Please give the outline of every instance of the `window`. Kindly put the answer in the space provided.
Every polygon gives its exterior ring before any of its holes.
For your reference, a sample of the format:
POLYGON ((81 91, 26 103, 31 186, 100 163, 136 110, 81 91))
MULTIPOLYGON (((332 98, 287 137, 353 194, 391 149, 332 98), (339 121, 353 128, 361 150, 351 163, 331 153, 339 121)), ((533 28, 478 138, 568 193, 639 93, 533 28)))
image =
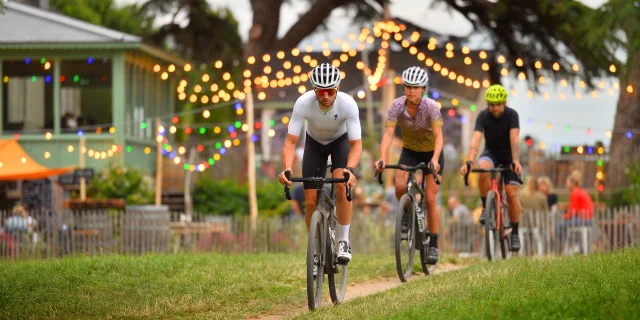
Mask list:
POLYGON ((33 57, 19 60, 6 60, 2 62, 3 75, 2 75, 3 127, 4 132, 39 133, 53 129, 53 60, 45 58, 37 59, 33 57))
POLYGON ((112 114, 112 64, 110 59, 94 58, 90 57, 86 59, 70 60, 62 60, 60 76, 61 87, 60 98, 61 132, 66 133, 76 132, 82 130, 88 133, 95 132, 108 131, 113 119, 112 114))

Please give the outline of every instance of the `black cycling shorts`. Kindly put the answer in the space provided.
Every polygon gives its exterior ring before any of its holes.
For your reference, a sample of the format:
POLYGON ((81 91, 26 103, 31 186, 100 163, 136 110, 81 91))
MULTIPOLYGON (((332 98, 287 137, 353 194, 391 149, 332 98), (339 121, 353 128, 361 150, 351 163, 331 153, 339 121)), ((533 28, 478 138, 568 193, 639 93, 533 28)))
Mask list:
MULTIPOLYGON (((326 177, 327 164, 329 155, 331 155, 332 169, 345 168, 347 165, 348 156, 350 151, 350 144, 347 133, 326 145, 322 144, 315 140, 307 133, 302 164, 302 176, 306 178, 311 177, 326 177)), ((309 182, 304 182, 304 189, 317 189, 317 184, 309 182)))
MULTIPOLYGON (((512 155, 503 155, 497 156, 496 154, 485 148, 479 157, 478 161, 484 160, 488 161, 492 163, 494 168, 500 165, 505 168, 510 168, 512 162, 512 155)), ((512 171, 502 172, 503 180, 505 184, 520 185, 518 178, 516 173, 512 171)))
MULTIPOLYGON (((409 166, 416 166, 421 163, 428 164, 432 159, 434 151, 422 152, 414 151, 409 149, 403 148, 400 155, 399 164, 409 166)), ((438 164, 440 165, 440 169, 437 173, 441 176, 443 171, 444 165, 444 157, 442 151, 438 159, 438 164)), ((427 174, 432 174, 427 170, 424 172, 427 174)))

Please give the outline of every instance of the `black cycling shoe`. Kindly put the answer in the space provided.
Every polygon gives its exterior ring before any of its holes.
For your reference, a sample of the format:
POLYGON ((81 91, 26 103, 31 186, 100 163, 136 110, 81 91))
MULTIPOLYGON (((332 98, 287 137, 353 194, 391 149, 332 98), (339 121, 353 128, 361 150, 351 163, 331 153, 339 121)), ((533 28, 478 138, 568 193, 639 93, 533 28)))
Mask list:
POLYGON ((521 244, 520 242, 519 235, 515 233, 512 233, 511 236, 511 251, 514 252, 518 252, 521 248, 521 244))
POLYGON ((433 265, 434 265, 438 262, 439 256, 439 252, 438 248, 434 247, 429 247, 426 258, 426 264, 433 265))

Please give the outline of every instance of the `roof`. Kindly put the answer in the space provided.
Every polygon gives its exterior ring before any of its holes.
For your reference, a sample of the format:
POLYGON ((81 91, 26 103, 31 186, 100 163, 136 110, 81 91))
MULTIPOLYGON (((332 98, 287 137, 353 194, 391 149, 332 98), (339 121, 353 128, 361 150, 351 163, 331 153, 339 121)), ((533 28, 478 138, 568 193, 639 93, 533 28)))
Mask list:
POLYGON ((0 181, 26 180, 41 179, 51 176, 60 175, 75 169, 74 167, 52 168, 44 167, 31 158, 24 150, 16 140, 10 139, 5 140, 0 140, 0 181))
POLYGON ((141 37, 106 28, 73 18, 51 11, 10 0, 5 3, 6 7, 4 13, 0 13, 0 49, 34 50, 39 49, 58 49, 62 50, 101 49, 136 49, 162 60, 169 61, 181 65, 187 64, 185 60, 163 50, 144 43, 141 37))
POLYGON ((143 40, 139 37, 99 26, 50 11, 13 1, 7 1, 4 14, 0 14, 0 43, 123 43, 139 43, 143 40))

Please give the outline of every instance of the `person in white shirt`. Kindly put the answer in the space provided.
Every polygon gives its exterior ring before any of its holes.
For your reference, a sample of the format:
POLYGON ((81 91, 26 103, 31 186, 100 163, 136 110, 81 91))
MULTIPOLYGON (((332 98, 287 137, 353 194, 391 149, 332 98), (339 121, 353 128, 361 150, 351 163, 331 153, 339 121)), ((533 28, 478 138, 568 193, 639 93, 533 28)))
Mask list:
MULTIPOLYGON (((350 177, 347 183, 351 188, 356 185, 355 167, 359 164, 362 152, 361 131, 358 106, 354 99, 347 94, 339 91, 341 78, 339 69, 329 64, 324 62, 312 70, 309 78, 314 90, 304 93, 297 100, 294 106, 288 129, 288 133, 282 149, 282 161, 284 168, 279 177, 279 183, 291 185, 290 181, 286 179, 285 172, 290 171, 293 164, 296 144, 306 121, 307 127, 302 170, 302 177, 324 177, 327 167, 327 160, 330 155, 333 169, 332 175, 336 178, 342 178, 345 170, 350 170, 350 177)), ((352 205, 346 198, 346 184, 336 184, 336 198, 338 229, 338 260, 342 263, 348 263, 351 259, 351 250, 349 244, 349 230, 352 212, 352 205)), ((316 186, 312 183, 304 183, 306 204, 305 209, 305 218, 308 229, 311 220, 311 216, 316 207, 316 186)))

